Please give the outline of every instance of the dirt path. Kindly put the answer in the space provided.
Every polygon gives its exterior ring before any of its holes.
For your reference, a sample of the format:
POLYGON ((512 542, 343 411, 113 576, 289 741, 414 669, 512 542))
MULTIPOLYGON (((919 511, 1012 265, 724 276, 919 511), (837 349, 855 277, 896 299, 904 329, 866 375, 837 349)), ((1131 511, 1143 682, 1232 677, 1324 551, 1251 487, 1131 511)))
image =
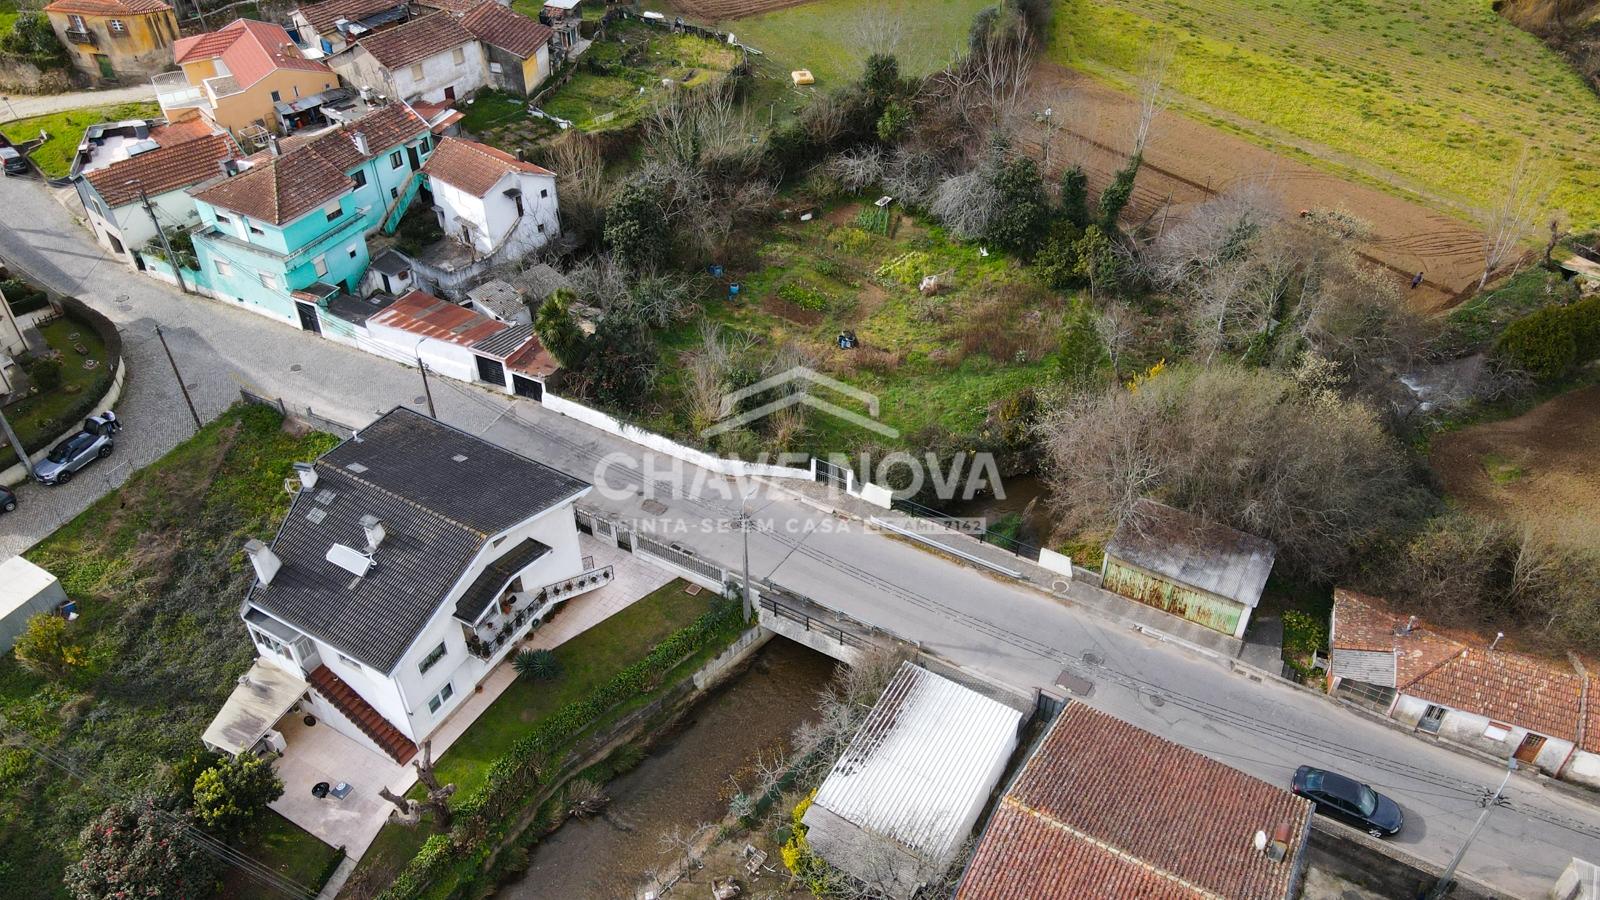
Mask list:
POLYGON ((155 99, 154 86, 148 81, 140 84, 100 91, 82 91, 51 95, 8 95, 6 103, 0 105, 0 120, 7 121, 79 108, 111 105, 155 99))
MULTIPOLYGON (((1481 255, 1481 235, 1462 221, 1263 148, 1224 131, 1168 110, 1156 123, 1129 209, 1135 219, 1158 215, 1167 204, 1169 221, 1188 206, 1248 179, 1267 179, 1290 216, 1312 207, 1342 208, 1372 224, 1376 236, 1363 246, 1363 255, 1407 284, 1417 271, 1425 272, 1424 284, 1410 295, 1419 310, 1444 310, 1461 301, 1476 285, 1481 255)), ((1025 109, 1053 108, 1057 120, 1069 123, 1054 138, 1048 167, 1052 177, 1070 163, 1083 165, 1093 194, 1105 186, 1126 160, 1137 105, 1135 98, 1088 77, 1051 63, 1038 66, 1025 109)), ((1035 155, 1041 152, 1042 130, 1034 125, 1024 136, 1024 143, 1035 155)))
POLYGON ((1550 536, 1588 547, 1600 546, 1600 458, 1594 451, 1600 444, 1600 387, 1588 387, 1557 397, 1516 418, 1473 427, 1434 438, 1431 462, 1450 496, 1472 509, 1546 531, 1550 536))

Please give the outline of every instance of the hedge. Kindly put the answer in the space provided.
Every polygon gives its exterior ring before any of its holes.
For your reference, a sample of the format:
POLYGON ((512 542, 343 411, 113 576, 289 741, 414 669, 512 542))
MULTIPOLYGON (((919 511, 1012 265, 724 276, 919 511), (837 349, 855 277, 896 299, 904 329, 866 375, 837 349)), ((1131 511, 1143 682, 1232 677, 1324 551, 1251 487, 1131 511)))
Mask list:
POLYGON ((1502 361, 1542 382, 1555 382, 1566 376, 1574 366, 1600 356, 1600 296, 1592 296, 1570 305, 1545 307, 1511 322, 1501 334, 1495 345, 1495 353, 1502 361))
POLYGON ((657 681, 690 656, 706 647, 721 635, 744 624, 742 603, 724 599, 689 625, 666 637, 641 659, 623 669, 585 698, 571 703, 544 718, 491 765, 484 785, 452 806, 457 822, 449 835, 434 834, 382 895, 383 900, 409 900, 420 896, 447 868, 471 859, 478 870, 489 856, 500 824, 522 807, 547 773, 545 767, 553 756, 616 706, 655 689, 657 681))

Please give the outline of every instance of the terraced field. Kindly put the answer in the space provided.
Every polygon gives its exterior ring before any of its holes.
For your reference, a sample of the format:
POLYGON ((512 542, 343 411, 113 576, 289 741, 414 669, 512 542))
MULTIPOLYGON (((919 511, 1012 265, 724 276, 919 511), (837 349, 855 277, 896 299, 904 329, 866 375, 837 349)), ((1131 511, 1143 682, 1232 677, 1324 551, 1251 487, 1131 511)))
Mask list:
POLYGON ((1173 58, 1167 81, 1191 109, 1234 130, 1272 139, 1286 137, 1335 162, 1369 163, 1393 175, 1393 182, 1463 212, 1486 204, 1525 145, 1555 183, 1553 201, 1581 227, 1600 225, 1600 160, 1590 143, 1600 131, 1600 101, 1565 64, 1534 38, 1497 17, 1484 0, 1060 0, 1050 58, 1114 82, 1126 83, 1154 47, 1171 46, 1173 58))

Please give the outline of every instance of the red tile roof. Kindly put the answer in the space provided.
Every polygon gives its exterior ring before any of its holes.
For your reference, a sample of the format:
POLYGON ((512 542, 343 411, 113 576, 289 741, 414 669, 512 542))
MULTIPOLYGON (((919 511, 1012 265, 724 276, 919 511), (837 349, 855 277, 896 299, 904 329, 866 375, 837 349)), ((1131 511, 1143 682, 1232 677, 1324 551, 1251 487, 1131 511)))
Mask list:
POLYGON ((44 8, 44 12, 55 12, 88 16, 99 16, 140 15, 172 10, 172 6, 163 0, 57 0, 44 8))
POLYGON ((196 199, 239 214, 276 225, 282 225, 335 199, 355 186, 353 180, 318 154, 302 149, 279 156, 271 156, 237 175, 220 182, 195 194, 196 199))
MULTIPOLYGON (((321 156, 333 166, 346 172, 366 161, 383 154, 426 133, 429 129, 428 122, 403 103, 391 103, 370 112, 356 121, 321 131, 300 133, 280 140, 280 152, 286 154, 303 149, 309 149, 321 156), (357 147, 354 138, 355 133, 363 134, 369 148, 364 155, 357 147)), ((252 164, 270 159, 270 151, 261 151, 247 158, 252 164)))
POLYGON ((504 176, 519 172, 553 177, 553 173, 537 165, 518 160, 513 156, 490 146, 454 137, 444 137, 421 170, 431 178, 452 186, 474 196, 482 197, 489 193, 504 176))
POLYGON ((489 318, 469 309, 418 290, 413 290, 382 311, 368 320, 368 325, 383 325, 421 336, 464 346, 468 346, 511 327, 506 323, 489 318))
POLYGON ((537 377, 549 376, 559 369, 560 365, 550 352, 544 347, 538 337, 535 337, 505 361, 505 365, 510 370, 537 377))
POLYGON ((364 47, 384 68, 395 69, 415 63, 462 45, 475 42, 476 38, 464 28, 456 17, 447 13, 435 13, 362 38, 358 42, 358 47, 364 47))
MULTIPOLYGON (((1419 622, 1402 635, 1411 618, 1394 612, 1383 600, 1339 588, 1335 593, 1330 646, 1334 649, 1393 651, 1396 656, 1396 689, 1399 693, 1521 727, 1547 736, 1572 741, 1578 737, 1586 678, 1567 663, 1499 649, 1490 651, 1491 638, 1468 633, 1446 633, 1419 622)), ((1582 748, 1600 753, 1600 731, 1591 726, 1584 729, 1582 748)))
POLYGON ((539 48, 549 42, 554 33, 551 28, 495 2, 480 2, 461 18, 462 25, 479 40, 525 60, 534 56, 539 48))
POLYGON ((109 206, 116 207, 138 200, 140 186, 150 197, 196 184, 221 174, 219 162, 237 156, 237 150, 231 138, 224 134, 210 134, 198 139, 161 147, 89 172, 85 177, 109 206))
POLYGON ((150 129, 149 138, 164 147, 181 144, 207 137, 219 131, 212 123, 201 117, 196 116, 179 122, 157 125, 150 129))
POLYGON ((325 36, 334 30, 335 23, 341 19, 355 21, 403 4, 403 0, 325 0, 325 2, 306 5, 299 8, 300 14, 309 22, 319 35, 325 36))
POLYGON ((239 18, 215 32, 179 39, 174 45, 175 60, 178 64, 221 57, 228 70, 241 89, 246 89, 275 71, 287 69, 324 73, 332 80, 332 70, 320 61, 305 59, 299 49, 290 39, 286 30, 279 25, 239 18))
POLYGON ((982 839, 957 894, 958 900, 1071 900, 1078 898, 1184 898, 1217 896, 1247 900, 1288 897, 1297 855, 1306 837, 1311 809, 1309 801, 1079 703, 1070 703, 1005 795, 982 839), (1281 823, 1289 826, 1288 855, 1283 861, 1272 860, 1251 845, 1257 830, 1271 835, 1281 823))
POLYGON ((459 15, 471 11, 489 0, 418 0, 418 5, 428 8, 447 11, 459 15))

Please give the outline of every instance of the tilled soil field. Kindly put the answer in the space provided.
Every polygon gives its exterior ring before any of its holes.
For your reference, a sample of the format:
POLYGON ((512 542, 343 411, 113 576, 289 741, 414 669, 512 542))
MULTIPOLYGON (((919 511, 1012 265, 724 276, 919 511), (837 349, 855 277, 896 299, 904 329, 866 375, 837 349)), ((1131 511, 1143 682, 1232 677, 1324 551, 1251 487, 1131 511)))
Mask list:
POLYGON ((672 0, 672 6, 685 16, 699 22, 712 23, 760 14, 801 5, 811 0, 672 0))
MULTIPOLYGON (((1482 235, 1466 223, 1414 203, 1262 148, 1243 139, 1170 110, 1156 121, 1127 215, 1131 221, 1165 214, 1171 221, 1191 205, 1245 180, 1266 179, 1290 216, 1311 208, 1341 208, 1373 225, 1374 237, 1362 246, 1362 254, 1406 283, 1420 270, 1425 274, 1423 285, 1410 294, 1419 310, 1446 310, 1470 294, 1481 271, 1482 235)), ((1067 123, 1054 137, 1048 167, 1052 178, 1072 162, 1084 166, 1093 196, 1125 164, 1138 107, 1136 98, 1057 65, 1038 65, 1025 109, 1053 108, 1056 121, 1067 123)), ((1042 129, 1032 125, 1023 142, 1036 157, 1041 150, 1042 129)))
POLYGON ((1587 547, 1600 546, 1600 457, 1594 450, 1600 443, 1600 387, 1588 387, 1557 397, 1516 418, 1471 427, 1433 438, 1431 461, 1448 494, 1468 508, 1546 532, 1551 537, 1587 547))

